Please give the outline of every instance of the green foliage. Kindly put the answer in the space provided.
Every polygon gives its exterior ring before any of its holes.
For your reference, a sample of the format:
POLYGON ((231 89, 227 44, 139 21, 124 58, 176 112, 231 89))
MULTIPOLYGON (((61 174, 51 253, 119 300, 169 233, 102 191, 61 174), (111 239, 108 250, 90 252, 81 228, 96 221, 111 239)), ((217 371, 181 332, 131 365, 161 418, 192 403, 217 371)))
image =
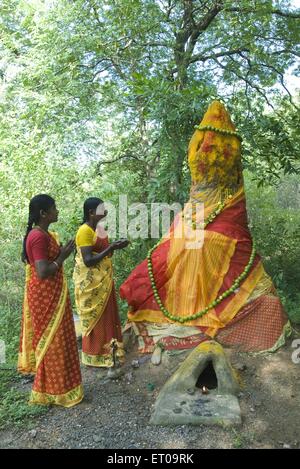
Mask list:
POLYGON ((0 369, 0 430, 8 427, 12 425, 19 426, 29 425, 33 419, 47 412, 48 408, 44 406, 35 405, 29 406, 28 401, 29 396, 27 392, 22 392, 16 389, 16 388, 20 382, 20 377, 16 375, 16 373, 12 371, 0 369))
POLYGON ((239 431, 233 428, 234 429, 230 430, 232 437, 232 445, 234 449, 244 449, 248 447, 254 440, 256 436, 252 433, 239 431))
POLYGON ((286 176, 279 180, 277 186, 262 188, 258 188, 256 184, 251 178, 251 174, 246 173, 246 188, 248 212, 253 235, 257 243, 258 250, 262 256, 265 268, 272 278, 277 287, 291 320, 296 323, 300 323, 299 283, 300 277, 300 184, 297 176, 286 176))
MULTIPOLYGON (((81 158, 87 161, 97 161, 103 170, 102 162, 117 161, 112 167, 139 171, 143 175, 143 192, 146 198, 158 197, 162 200, 185 200, 189 182, 185 159, 186 146, 194 124, 198 123, 208 102, 215 98, 222 98, 232 109, 234 118, 245 137, 245 162, 261 183, 277 176, 282 168, 288 173, 299 170, 299 144, 298 114, 284 82, 284 74, 290 66, 297 73, 299 33, 297 26, 298 11, 293 11, 287 1, 227 1, 216 3, 212 0, 201 7, 194 2, 145 0, 115 2, 86 0, 43 2, 28 1, 3 3, 0 29, 4 59, 0 65, 3 78, 3 98, 0 102, 3 112, 0 118, 0 153, 10 159, 18 156, 25 170, 35 161, 36 173, 43 179, 50 162, 54 168, 81 158)), ((3 170, 10 170, 5 160, 3 170)))
POLYGON ((20 318, 22 309, 22 305, 24 284, 24 275, 22 267, 20 264, 20 252, 21 250, 19 241, 11 241, 7 239, 3 242, 0 242, 1 255, 0 276, 0 338, 6 343, 6 361, 9 366, 15 366, 16 355, 18 350, 19 340, 20 318))
POLYGON ((29 391, 26 392, 18 390, 21 384, 21 376, 17 374, 16 367, 16 363, 19 344, 20 323, 24 286, 24 274, 20 260, 20 252, 21 250, 20 241, 4 239, 0 243, 1 256, 0 275, 0 339, 4 341, 6 350, 5 353, 6 362, 0 365, 0 429, 13 425, 28 425, 33 418, 47 411, 46 408, 39 406, 28 406, 29 391))

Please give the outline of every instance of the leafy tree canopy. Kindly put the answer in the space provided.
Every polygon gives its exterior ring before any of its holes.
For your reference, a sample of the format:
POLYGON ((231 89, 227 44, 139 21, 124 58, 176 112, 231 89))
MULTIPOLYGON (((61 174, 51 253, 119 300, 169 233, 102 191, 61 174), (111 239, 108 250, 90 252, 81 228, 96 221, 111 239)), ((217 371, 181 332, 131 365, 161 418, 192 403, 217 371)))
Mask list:
POLYGON ((299 171, 299 127, 298 96, 292 96, 286 83, 286 72, 291 69, 296 76, 299 65, 299 12, 287 0, 206 0, 71 0, 1 0, 1 37, 1 144, 2 164, 18 157, 23 172, 29 160, 44 175, 52 167, 74 165, 74 161, 92 165, 95 175, 114 175, 117 168, 129 172, 142 189, 139 195, 146 199, 185 200, 189 186, 189 175, 185 157, 188 140, 209 102, 215 98, 224 100, 244 138, 244 165, 253 171, 258 182, 273 181, 283 171, 287 173, 299 171))

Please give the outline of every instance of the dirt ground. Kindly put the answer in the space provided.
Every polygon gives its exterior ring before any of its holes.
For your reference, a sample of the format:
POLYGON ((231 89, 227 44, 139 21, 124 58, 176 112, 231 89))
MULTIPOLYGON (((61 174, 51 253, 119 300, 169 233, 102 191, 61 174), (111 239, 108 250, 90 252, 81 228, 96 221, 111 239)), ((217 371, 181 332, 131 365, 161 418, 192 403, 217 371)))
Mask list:
MULTIPOLYGON (((185 357, 185 353, 163 353, 163 361, 159 366, 151 365, 150 355, 139 355, 136 350, 136 346, 128 353, 122 376, 116 380, 109 379, 105 370, 83 367, 82 371, 85 391, 85 401, 70 409, 53 407, 44 415, 36 419, 30 427, 19 429, 13 428, 0 432, 0 448, 106 448, 113 449, 146 448, 155 449, 236 448, 300 448, 300 395, 299 391, 300 363, 292 363, 292 353, 296 351, 292 346, 293 339, 300 338, 299 326, 285 346, 275 354, 259 355, 255 356, 226 349, 226 353, 232 364, 238 371, 241 382, 241 390, 238 396, 242 414, 242 425, 228 428, 213 426, 191 426, 157 427, 149 424, 149 420, 154 403, 160 389, 185 357)), ((24 378, 20 388, 30 391, 31 383, 24 378)))

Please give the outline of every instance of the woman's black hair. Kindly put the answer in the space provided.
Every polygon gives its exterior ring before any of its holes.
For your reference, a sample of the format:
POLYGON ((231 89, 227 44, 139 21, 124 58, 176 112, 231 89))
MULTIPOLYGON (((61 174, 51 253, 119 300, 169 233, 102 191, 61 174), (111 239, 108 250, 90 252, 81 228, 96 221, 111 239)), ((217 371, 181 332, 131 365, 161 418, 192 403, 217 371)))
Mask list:
POLYGON ((96 210, 97 207, 101 204, 103 204, 103 200, 99 199, 101 198, 93 197, 89 197, 91 198, 86 199, 84 203, 83 210, 83 223, 85 223, 89 220, 90 210, 96 210))
POLYGON ((37 224, 40 219, 40 211, 42 210, 47 212, 49 209, 55 205, 55 200, 50 196, 46 194, 40 194, 35 196, 30 200, 29 207, 29 214, 26 233, 23 241, 22 262, 28 262, 28 257, 26 251, 26 242, 29 232, 33 229, 33 224, 37 224))

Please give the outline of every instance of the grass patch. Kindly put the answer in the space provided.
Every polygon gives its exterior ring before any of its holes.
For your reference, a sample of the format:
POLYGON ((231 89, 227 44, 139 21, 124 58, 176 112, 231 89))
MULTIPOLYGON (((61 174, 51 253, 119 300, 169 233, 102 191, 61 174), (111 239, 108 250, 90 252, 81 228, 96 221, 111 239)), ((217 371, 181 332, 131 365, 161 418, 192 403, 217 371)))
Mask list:
POLYGON ((248 447, 254 440, 254 434, 250 433, 244 433, 240 432, 235 429, 232 429, 232 445, 234 449, 244 449, 248 447))
POLYGON ((48 411, 44 406, 28 405, 29 395, 29 390, 24 391, 20 390, 23 376, 16 372, 17 356, 18 352, 24 288, 24 268, 20 261, 20 249, 19 242, 7 242, 6 245, 0 243, 1 252, 4 254, 0 268, 0 338, 5 346, 5 363, 0 363, 0 429, 2 430, 12 426, 23 426, 30 425, 34 418, 48 411))
POLYGON ((11 426, 20 427, 30 425, 36 417, 46 413, 49 407, 36 405, 28 405, 29 394, 28 391, 21 391, 15 388, 21 384, 22 376, 18 374, 15 370, 7 369, 0 369, 0 429, 2 430, 11 426))
POLYGON ((285 310, 286 310, 289 318, 292 323, 299 325, 300 323, 300 294, 298 294, 296 298, 296 300, 294 300, 289 297, 285 298, 282 294, 281 297, 285 310))

